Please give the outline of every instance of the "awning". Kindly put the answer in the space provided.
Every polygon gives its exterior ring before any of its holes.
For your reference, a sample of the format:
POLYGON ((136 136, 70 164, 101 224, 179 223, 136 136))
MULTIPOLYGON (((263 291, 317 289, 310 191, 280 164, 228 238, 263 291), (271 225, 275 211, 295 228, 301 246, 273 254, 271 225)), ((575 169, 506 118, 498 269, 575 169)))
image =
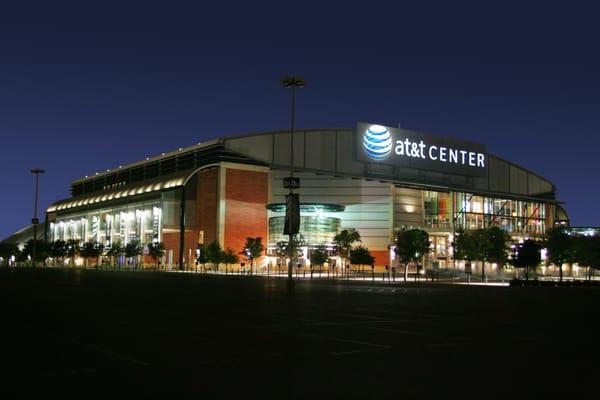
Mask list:
POLYGON ((54 203, 47 208, 46 212, 52 212, 66 210, 98 203, 108 202, 109 201, 147 193, 158 192, 166 189, 170 189, 183 186, 190 175, 195 172, 188 170, 165 176, 130 184, 124 187, 107 190, 100 193, 95 193, 78 197, 61 200, 54 203))

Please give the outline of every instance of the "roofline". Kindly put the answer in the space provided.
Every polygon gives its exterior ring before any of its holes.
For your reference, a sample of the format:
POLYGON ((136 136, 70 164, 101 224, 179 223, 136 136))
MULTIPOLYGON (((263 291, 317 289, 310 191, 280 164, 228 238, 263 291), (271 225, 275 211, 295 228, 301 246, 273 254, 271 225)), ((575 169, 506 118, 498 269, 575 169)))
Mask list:
MULTIPOLYGON (((90 175, 70 181, 72 185, 78 183, 91 179, 104 176, 108 174, 113 173, 119 170, 130 168, 161 160, 184 153, 202 148, 205 148, 222 143, 226 140, 237 139, 241 138, 289 132, 289 128, 284 129, 260 132, 256 132, 231 136, 222 136, 192 145, 168 152, 162 153, 160 155, 151 157, 131 163, 122 165, 116 168, 109 169, 105 171, 96 172, 94 175, 90 175)), ((295 128, 296 131, 327 131, 352 130, 355 128, 295 128)))
MULTIPOLYGON (((122 169, 126 169, 154 162, 199 149, 221 144, 228 140, 232 140, 267 135, 290 132, 289 128, 282 129, 249 133, 231 136, 223 136, 190 146, 180 148, 176 150, 161 154, 161 155, 147 158, 147 159, 138 161, 101 172, 98 172, 94 175, 84 177, 72 181, 71 185, 83 182, 90 179, 99 178, 122 169)), ((491 153, 487 152, 488 155, 506 163, 510 166, 516 167, 532 175, 549 183, 552 187, 554 192, 556 192, 556 185, 550 180, 522 166, 504 158, 491 153)), ((295 131, 314 132, 323 132, 352 131, 356 129, 355 127, 351 128, 345 127, 339 127, 335 128, 296 128, 295 131)), ((424 132, 412 131, 418 133, 422 133, 427 135, 436 136, 432 134, 424 132)), ((409 131, 410 129, 399 128, 409 131)))
POLYGON ((551 184, 553 188, 553 191, 556 191, 556 185, 551 181, 549 179, 542 176, 538 174, 511 161, 493 154, 487 154, 495 158, 505 162, 508 164, 516 167, 523 170, 529 174, 530 174, 551 184))
POLYGON ((164 159, 194 150, 202 148, 207 148, 221 143, 221 138, 214 139, 204 142, 200 142, 195 145, 184 147, 178 149, 167 153, 163 153, 159 156, 149 157, 143 160, 137 161, 129 164, 125 164, 116 168, 106 170, 102 172, 98 172, 93 175, 87 176, 83 178, 75 179, 70 183, 74 184, 78 183, 99 177, 122 170, 164 159))

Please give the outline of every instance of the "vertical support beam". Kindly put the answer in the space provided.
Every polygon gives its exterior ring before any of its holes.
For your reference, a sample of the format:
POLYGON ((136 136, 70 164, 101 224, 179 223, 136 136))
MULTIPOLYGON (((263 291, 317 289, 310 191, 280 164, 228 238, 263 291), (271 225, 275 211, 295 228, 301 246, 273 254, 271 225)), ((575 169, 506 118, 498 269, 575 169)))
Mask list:
POLYGON ((217 179, 217 185, 216 189, 217 193, 217 210, 216 233, 216 240, 224 250, 225 248, 225 225, 226 203, 226 175, 227 171, 226 167, 221 163, 218 168, 217 179))
MULTIPOLYGON (((450 191, 451 209, 451 214, 452 218, 450 218, 452 237, 452 243, 447 243, 447 247, 452 245, 452 268, 456 270, 456 259, 454 254, 455 250, 454 244, 456 239, 456 224, 457 220, 456 213, 456 205, 457 199, 456 192, 450 191)), ((448 248, 446 253, 449 253, 448 248)), ((447 262, 449 261, 447 255, 447 262)))
POLYGON ((48 223, 49 225, 48 218, 48 214, 46 211, 45 216, 44 233, 44 242, 47 243, 48 241, 48 223))
POLYGON ((181 187, 180 215, 180 231, 179 254, 179 269, 182 270, 184 269, 185 251, 185 212, 186 198, 185 185, 181 187))

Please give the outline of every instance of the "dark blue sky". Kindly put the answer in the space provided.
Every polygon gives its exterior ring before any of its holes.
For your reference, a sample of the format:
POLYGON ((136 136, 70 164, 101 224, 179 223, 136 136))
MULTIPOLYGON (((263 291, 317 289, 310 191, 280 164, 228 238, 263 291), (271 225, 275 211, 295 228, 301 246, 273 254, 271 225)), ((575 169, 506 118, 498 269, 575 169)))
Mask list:
POLYGON ((278 78, 289 73, 303 75, 310 84, 298 95, 298 126, 303 127, 353 127, 357 121, 367 121, 483 142, 490 152, 524 166, 555 182, 575 225, 600 225, 600 215, 595 209, 600 190, 597 183, 600 136, 600 58, 597 41, 600 36, 595 10, 582 8, 569 1, 559 8, 504 2, 491 3, 419 2, 420 6, 381 6, 372 1, 352 5, 322 1, 289 3, 221 2, 219 8, 170 2, 132 4, 99 2, 94 6, 53 2, 27 3, 22 10, 4 6, 0 10, 0 172, 1 190, 0 239, 27 224, 33 211, 33 179, 28 170, 39 165, 47 170, 41 185, 41 210, 54 201, 68 196, 70 180, 218 136, 285 128, 289 125, 289 93, 279 86, 278 78))

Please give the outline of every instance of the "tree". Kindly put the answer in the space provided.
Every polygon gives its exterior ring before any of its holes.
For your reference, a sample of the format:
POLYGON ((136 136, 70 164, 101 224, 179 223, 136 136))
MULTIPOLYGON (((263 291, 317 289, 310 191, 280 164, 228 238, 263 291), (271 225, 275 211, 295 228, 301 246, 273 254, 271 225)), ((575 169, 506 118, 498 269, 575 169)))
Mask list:
MULTIPOLYGON (((139 241, 135 240, 133 240, 126 244, 124 251, 125 257, 129 258, 131 264, 131 259, 136 258, 140 255, 142 254, 142 247, 139 241)), ((134 266, 137 267, 137 260, 134 260, 134 266)))
POLYGON ((11 258, 13 256, 17 257, 19 253, 19 249, 17 245, 12 243, 4 242, 0 242, 0 258, 2 259, 2 263, 4 266, 8 266, 11 258))
POLYGON ((600 236, 596 235, 588 238, 589 260, 588 266, 590 267, 588 279, 592 279, 592 271, 600 269, 600 236))
POLYGON ((320 267, 320 271, 321 270, 324 263, 327 262, 329 256, 326 247, 322 245, 321 245, 311 250, 310 255, 310 259, 311 265, 315 265, 320 267))
POLYGON ((83 258, 84 258, 86 267, 88 266, 88 262, 89 258, 97 258, 102 254, 104 246, 94 241, 90 241, 85 243, 81 248, 80 253, 83 258))
POLYGON ((228 265, 231 264, 235 264, 239 263, 239 257, 232 248, 228 248, 223 252, 222 257, 222 262, 226 264, 226 270, 228 269, 228 265))
POLYGON ((523 243, 518 244, 515 249, 515 253, 512 262, 515 268, 521 268, 525 269, 526 273, 526 281, 528 281, 530 268, 535 268, 540 265, 541 261, 541 246, 535 241, 530 239, 526 239, 523 243))
POLYGON ((395 253, 404 265, 404 280, 406 283, 408 276, 408 263, 413 262, 418 263, 430 250, 430 243, 427 231, 416 228, 409 229, 403 228, 396 232, 395 243, 395 253))
MULTIPOLYGON (((295 260, 299 258, 302 254, 302 247, 306 247, 306 242, 302 234, 297 234, 293 236, 293 240, 292 244, 293 248, 293 253, 292 258, 295 260)), ((288 241, 279 241, 276 245, 275 252, 276 256, 283 262, 280 263, 284 264, 284 261, 290 256, 290 252, 288 244, 288 241)))
POLYGON ((155 265, 158 265, 165 253, 164 243, 162 242, 155 242, 157 243, 152 243, 148 244, 148 253, 153 259, 155 263, 155 265))
POLYGON ((286 260, 289 255, 289 253, 287 245, 287 241, 278 241, 274 250, 276 256, 280 261, 280 265, 284 265, 286 260))
POLYGON ((592 269, 600 269, 600 236, 577 236, 574 240, 574 254, 572 260, 573 262, 577 262, 579 265, 587 268, 586 279, 591 281, 592 269))
POLYGON ((254 260, 260 257, 264 251, 264 247, 262 243, 262 237, 247 237, 244 245, 242 249, 239 254, 245 255, 247 259, 250 264, 251 271, 252 271, 254 260))
POLYGON ((552 228, 547 231, 544 238, 544 243, 547 249, 547 255, 548 261, 558 267, 559 271, 559 281, 563 283, 563 273, 562 264, 573 261, 575 254, 575 239, 569 235, 563 228, 552 228))
POLYGON ((455 239, 453 244, 454 248, 454 258, 464 260, 468 263, 469 267, 473 261, 482 261, 482 279, 485 279, 485 272, 484 263, 486 259, 489 248, 489 236, 488 231, 483 229, 469 230, 463 230, 461 229, 455 233, 455 239))
POLYGON ((487 242, 485 249, 484 260, 492 263, 496 263, 501 271, 509 258, 509 243, 511 239, 510 235, 506 232, 498 227, 494 227, 487 228, 487 242))
POLYGON ((333 241, 335 245, 335 254, 339 256, 342 260, 342 267, 344 267, 345 263, 350 257, 350 251, 352 250, 354 243, 358 242, 362 242, 359 232, 353 228, 348 229, 344 229, 334 236, 333 241))
POLYGON ((196 265, 201 264, 203 273, 206 269, 206 263, 210 261, 209 260, 207 250, 207 246, 204 244, 198 244, 196 248, 197 252, 196 265))
POLYGON ((115 263, 115 259, 124 254, 124 249, 121 243, 122 242, 117 241, 115 243, 114 241, 106 251, 106 255, 111 257, 111 263, 114 267, 115 263))
POLYGON ((360 266, 367 265, 374 265, 375 258, 371 254, 367 247, 360 245, 350 250, 349 257, 351 264, 360 266))
POLYGON ((219 268, 219 264, 223 261, 223 252, 218 242, 214 241, 206 245, 206 254, 208 262, 212 263, 215 267, 215 271, 218 272, 219 268))
POLYGON ((63 265, 64 265, 64 257, 66 256, 67 252, 67 244, 65 241, 61 240, 56 240, 50 244, 49 255, 51 257, 54 259, 54 266, 56 266, 57 265, 56 260, 60 259, 61 260, 63 265))
POLYGON ((485 279, 485 263, 487 260, 487 256, 490 246, 490 237, 488 229, 476 229, 469 232, 472 236, 472 242, 475 260, 481 261, 481 277, 483 282, 485 279))
POLYGON ((74 239, 69 239, 66 244, 66 256, 71 258, 72 260, 72 266, 75 266, 75 257, 79 254, 80 250, 80 248, 79 241, 74 239))
MULTIPOLYGON (((49 255, 49 245, 45 241, 37 239, 35 247, 36 247, 36 261, 37 263, 41 262, 45 262, 49 255)), ((26 242, 24 247, 22 251, 22 256, 26 259, 30 259, 33 255, 33 239, 31 239, 26 242)))

